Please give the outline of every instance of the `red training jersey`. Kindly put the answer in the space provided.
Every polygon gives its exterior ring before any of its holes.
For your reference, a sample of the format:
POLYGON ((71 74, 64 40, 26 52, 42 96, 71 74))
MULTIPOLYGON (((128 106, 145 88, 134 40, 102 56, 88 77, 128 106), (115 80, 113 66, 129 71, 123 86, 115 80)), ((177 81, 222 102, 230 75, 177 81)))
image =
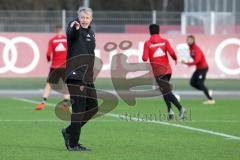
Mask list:
POLYGON ((143 55, 142 57, 143 61, 146 61, 150 60, 154 75, 154 76, 158 76, 162 75, 171 74, 172 72, 172 70, 169 62, 168 55, 169 54, 173 60, 177 61, 177 57, 168 40, 161 38, 159 34, 155 34, 151 36, 149 40, 145 42, 144 47, 143 55))
POLYGON ((202 51, 196 44, 194 44, 190 46, 190 55, 193 59, 193 62, 188 62, 184 63, 187 64, 189 66, 196 65, 196 68, 199 69, 203 69, 208 68, 208 64, 202 51))
POLYGON ((51 61, 51 68, 64 68, 66 67, 65 63, 66 65, 67 48, 67 40, 65 35, 56 35, 56 36, 49 40, 47 55, 47 59, 51 61))

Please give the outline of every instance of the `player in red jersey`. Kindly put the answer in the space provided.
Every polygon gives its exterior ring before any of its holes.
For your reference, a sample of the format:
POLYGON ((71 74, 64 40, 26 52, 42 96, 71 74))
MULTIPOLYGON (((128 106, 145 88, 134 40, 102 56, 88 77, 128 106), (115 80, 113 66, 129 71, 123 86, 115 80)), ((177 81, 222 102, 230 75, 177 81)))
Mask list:
POLYGON ((202 103, 206 104, 215 104, 215 100, 213 100, 212 95, 211 97, 212 91, 209 91, 207 87, 205 86, 204 81, 205 81, 208 70, 208 64, 204 55, 202 51, 199 47, 195 42, 195 38, 193 35, 189 35, 187 38, 187 42, 189 46, 190 50, 190 56, 192 57, 193 61, 191 62, 185 62, 183 61, 182 63, 187 65, 190 66, 196 66, 196 71, 194 72, 190 81, 191 86, 199 90, 203 91, 206 96, 209 99, 206 101, 202 103))
MULTIPOLYGON (((44 108, 46 106, 46 102, 48 97, 51 90, 52 89, 51 84, 58 84, 62 79, 62 83, 64 82, 65 78, 66 59, 67 53, 67 40, 63 30, 62 26, 58 25, 56 27, 56 35, 52 38, 49 41, 48 45, 48 49, 46 57, 48 62, 51 62, 51 65, 49 73, 43 95, 41 103, 35 107, 36 110, 40 110, 44 108)), ((69 95, 66 85, 64 88, 64 100, 69 100, 69 95)))
POLYGON ((160 36, 159 33, 159 26, 155 24, 151 24, 149 27, 150 34, 151 36, 149 40, 145 42, 143 55, 142 57, 143 61, 146 61, 150 60, 154 76, 161 92, 162 92, 164 100, 168 108, 168 118, 171 119, 174 117, 174 113, 172 109, 171 104, 173 104, 178 108, 179 112, 179 116, 182 120, 184 117, 185 109, 179 102, 176 97, 172 92, 170 87, 171 86, 166 83, 169 82, 171 78, 172 70, 169 62, 168 55, 170 55, 172 59, 176 62, 177 62, 177 57, 169 42, 165 39, 160 36))

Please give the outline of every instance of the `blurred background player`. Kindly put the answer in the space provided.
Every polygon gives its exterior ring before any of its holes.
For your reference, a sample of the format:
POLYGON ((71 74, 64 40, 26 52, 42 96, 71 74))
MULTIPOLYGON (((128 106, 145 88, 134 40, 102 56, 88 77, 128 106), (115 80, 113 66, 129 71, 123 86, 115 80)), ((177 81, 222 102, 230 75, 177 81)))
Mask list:
POLYGON ((203 104, 215 104, 215 100, 213 100, 212 95, 212 91, 211 91, 205 86, 204 81, 205 81, 208 70, 208 64, 202 51, 197 45, 195 41, 195 37, 193 35, 189 35, 187 38, 187 44, 189 45, 190 51, 190 56, 191 56, 193 60, 192 62, 188 62, 182 61, 182 63, 187 65, 190 66, 196 66, 196 70, 193 74, 190 81, 190 85, 195 88, 204 92, 204 93, 208 99, 208 100, 203 102, 203 104))
POLYGON ((163 95, 163 97, 168 109, 168 119, 173 119, 174 117, 174 113, 171 107, 172 102, 178 109, 179 111, 179 118, 182 119, 184 118, 184 114, 186 110, 182 106, 179 102, 176 97, 172 92, 169 84, 166 84, 166 82, 169 82, 171 78, 172 71, 171 67, 169 63, 168 54, 169 53, 173 60, 177 63, 177 57, 168 40, 162 38, 159 34, 159 25, 153 24, 152 23, 149 27, 150 34, 151 36, 149 40, 145 42, 143 55, 142 57, 143 61, 146 61, 150 60, 153 72, 157 83, 163 95), (164 89, 167 88, 166 90, 164 89))
MULTIPOLYGON (((48 44, 47 59, 48 62, 51 62, 51 65, 49 73, 47 80, 47 83, 45 87, 41 103, 35 107, 36 110, 40 110, 44 108, 46 105, 47 99, 51 90, 51 84, 55 84, 59 83, 60 80, 64 81, 65 79, 66 58, 67 54, 67 40, 65 34, 64 36, 64 31, 62 27, 63 26, 58 25, 57 24, 55 29, 56 35, 52 38, 50 39, 48 44)), ((69 100, 69 95, 68 90, 66 86, 64 86, 64 100, 69 100)))

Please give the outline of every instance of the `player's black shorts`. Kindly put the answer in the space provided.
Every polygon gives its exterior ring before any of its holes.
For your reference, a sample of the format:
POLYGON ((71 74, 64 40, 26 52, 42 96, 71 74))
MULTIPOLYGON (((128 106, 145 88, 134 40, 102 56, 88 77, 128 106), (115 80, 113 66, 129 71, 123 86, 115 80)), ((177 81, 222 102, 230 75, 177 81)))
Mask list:
POLYGON ((172 86, 169 82, 171 78, 171 74, 168 74, 164 75, 156 76, 155 79, 159 87, 159 88, 163 95, 167 94, 167 93, 171 92, 173 87, 172 86))
POLYGON ((66 69, 64 68, 51 68, 48 75, 47 82, 50 83, 55 84, 59 83, 60 80, 64 82, 65 78, 65 73, 66 69))

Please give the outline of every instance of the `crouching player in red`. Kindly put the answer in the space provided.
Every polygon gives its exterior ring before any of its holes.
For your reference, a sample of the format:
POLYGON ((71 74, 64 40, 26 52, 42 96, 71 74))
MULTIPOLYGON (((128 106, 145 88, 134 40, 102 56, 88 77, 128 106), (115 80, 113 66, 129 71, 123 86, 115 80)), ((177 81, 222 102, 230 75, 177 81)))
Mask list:
POLYGON ((153 24, 152 23, 149 27, 150 34, 151 36, 149 40, 145 42, 143 55, 142 57, 143 61, 147 61, 150 60, 155 79, 159 87, 159 88, 163 95, 163 97, 168 109, 168 119, 173 119, 174 117, 174 113, 172 109, 171 104, 173 104, 178 108, 179 112, 179 118, 182 119, 184 118, 184 114, 186 111, 179 102, 171 90, 170 85, 167 85, 166 82, 169 82, 171 78, 172 71, 171 67, 169 63, 168 54, 170 55, 175 62, 177 62, 177 57, 168 40, 162 38, 159 34, 159 25, 153 24))
POLYGON ((190 50, 190 56, 192 57, 193 61, 194 62, 185 62, 183 61, 182 63, 187 65, 190 66, 196 66, 196 71, 194 72, 190 81, 190 85, 195 88, 204 92, 205 96, 209 99, 206 101, 202 103, 204 104, 215 104, 215 100, 213 100, 212 95, 211 97, 212 91, 209 91, 207 87, 205 86, 204 81, 205 81, 208 70, 208 64, 202 51, 196 44, 195 41, 195 37, 192 35, 191 35, 187 37, 187 42, 189 46, 190 50))
MULTIPOLYGON (((62 78, 62 82, 64 82, 65 78, 66 59, 67 51, 67 40, 63 30, 62 26, 57 25, 56 28, 56 36, 49 40, 47 55, 47 61, 50 62, 51 62, 51 66, 47 80, 47 83, 45 87, 41 103, 35 107, 36 110, 40 110, 44 108, 46 106, 46 102, 48 97, 51 90, 51 84, 57 84, 62 78)), ((65 85, 64 90, 64 98, 66 101, 69 100, 69 95, 67 87, 65 85)))

